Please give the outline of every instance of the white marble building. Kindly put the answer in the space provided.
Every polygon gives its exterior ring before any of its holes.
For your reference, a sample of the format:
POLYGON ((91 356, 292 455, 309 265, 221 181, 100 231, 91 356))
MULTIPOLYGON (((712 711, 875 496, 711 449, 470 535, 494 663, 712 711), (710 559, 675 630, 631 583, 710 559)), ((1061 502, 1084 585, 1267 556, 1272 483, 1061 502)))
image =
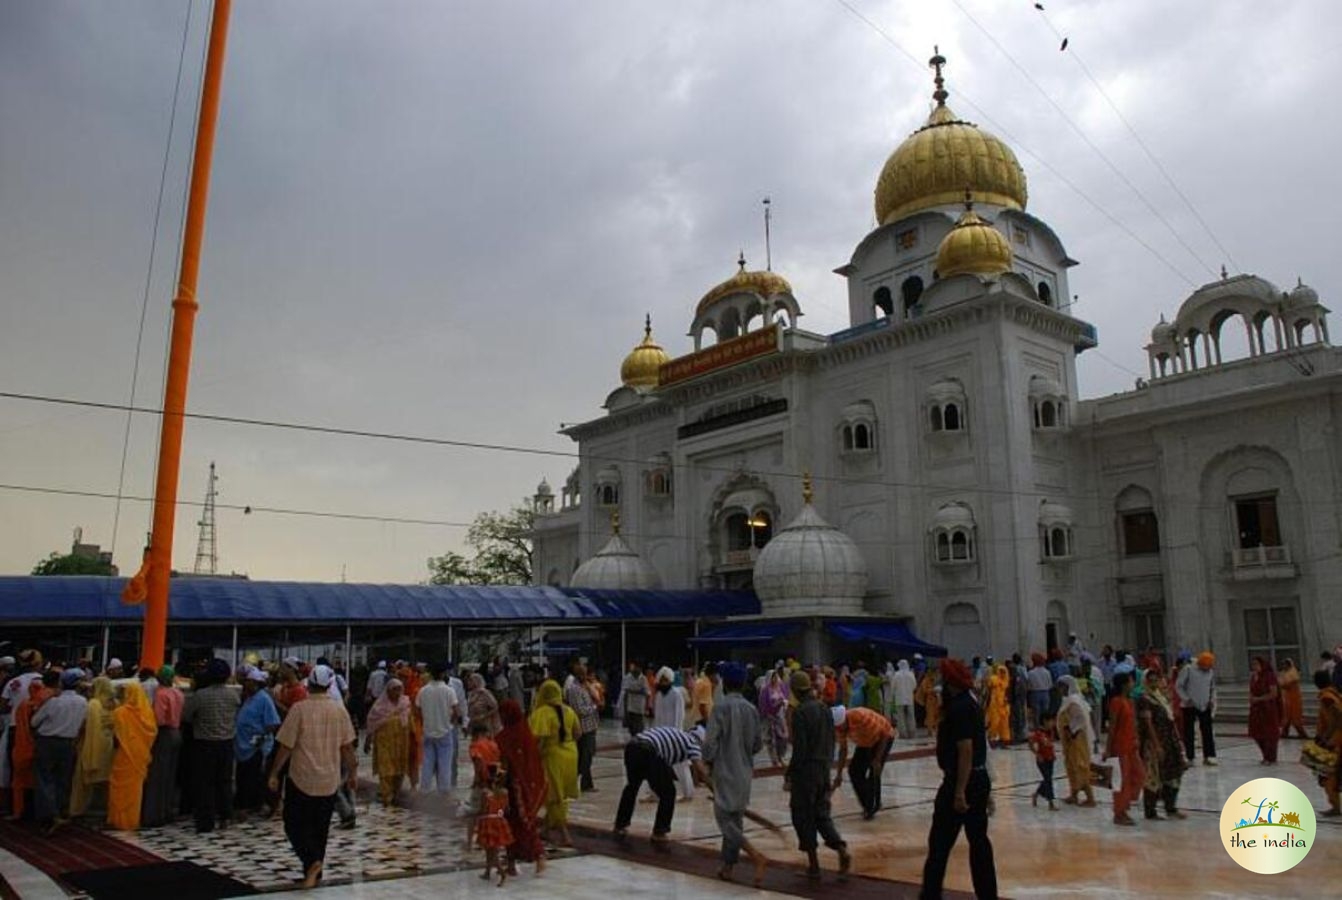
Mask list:
POLYGON ((741 270, 706 294, 693 311, 689 333, 696 351, 672 361, 646 330, 598 418, 564 429, 579 444, 580 462, 556 497, 545 483, 537 490, 536 571, 541 581, 564 585, 603 547, 625 562, 587 565, 574 584, 603 573, 672 588, 755 586, 766 616, 865 615, 895 618, 958 656, 1042 648, 1076 631, 1087 642, 1216 650, 1226 676, 1242 676, 1253 653, 1311 659, 1342 638, 1342 353, 1329 344, 1325 309, 1311 287, 1283 291, 1256 275, 1232 275, 1198 289, 1152 331, 1150 379, 1129 392, 1095 399, 1078 398, 1075 356, 1098 343, 1094 328, 1069 314, 1068 270, 1076 264, 1047 223, 1028 212, 1026 178, 1009 146, 950 111, 937 57, 936 105, 927 123, 895 149, 875 185, 877 228, 859 240, 850 260, 834 271, 848 282, 851 328, 826 336, 805 330, 801 304, 779 273, 741 270), (802 516, 787 548, 760 556, 777 531, 802 516), (802 473, 814 479, 814 508, 803 506, 802 473), (615 511, 623 522, 614 551, 608 545, 615 511))

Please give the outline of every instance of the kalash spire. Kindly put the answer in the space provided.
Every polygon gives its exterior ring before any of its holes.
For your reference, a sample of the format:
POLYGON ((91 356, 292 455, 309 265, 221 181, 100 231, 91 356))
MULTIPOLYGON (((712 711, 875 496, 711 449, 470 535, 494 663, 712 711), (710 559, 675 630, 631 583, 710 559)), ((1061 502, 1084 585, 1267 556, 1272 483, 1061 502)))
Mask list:
POLYGON ((935 55, 928 62, 934 73, 934 106, 925 125, 907 138, 890 156, 882 169, 875 191, 876 220, 883 225, 926 209, 959 205, 967 190, 982 204, 1018 210, 1025 210, 1028 195, 1025 175, 1014 153, 1006 143, 972 123, 959 119, 946 102, 950 96, 943 73, 947 60, 934 48, 935 55))

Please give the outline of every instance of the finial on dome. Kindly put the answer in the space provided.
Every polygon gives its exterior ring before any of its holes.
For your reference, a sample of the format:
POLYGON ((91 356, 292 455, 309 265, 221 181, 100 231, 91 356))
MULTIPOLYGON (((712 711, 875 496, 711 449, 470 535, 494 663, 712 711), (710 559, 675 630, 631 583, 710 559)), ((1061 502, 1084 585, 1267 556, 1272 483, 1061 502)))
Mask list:
POLYGON ((811 505, 813 498, 813 493, 812 480, 809 471, 803 473, 802 484, 803 489, 802 491, 804 504, 811 505))
POLYGON ((939 46, 934 45, 934 55, 929 61, 929 66, 935 70, 934 82, 936 89, 933 94, 933 98, 937 103, 937 107, 944 107, 949 95, 944 86, 944 79, 942 70, 948 60, 939 53, 939 46))
POLYGON ((1228 279, 1228 272, 1226 267, 1224 263, 1220 266, 1220 277, 1223 281, 1228 279))
POLYGON ((964 202, 966 211, 972 211, 973 207, 973 193, 971 187, 966 187, 964 194, 964 202))
POLYGON ((620 514, 618 509, 612 511, 610 519, 611 521, 612 534, 618 536, 620 533, 620 514))
POLYGON ((740 250, 738 257, 738 269, 739 273, 744 273, 746 269, 746 259, 743 250, 740 250))
POLYGON ((645 339, 650 339, 652 334, 650 313, 645 313, 645 339))

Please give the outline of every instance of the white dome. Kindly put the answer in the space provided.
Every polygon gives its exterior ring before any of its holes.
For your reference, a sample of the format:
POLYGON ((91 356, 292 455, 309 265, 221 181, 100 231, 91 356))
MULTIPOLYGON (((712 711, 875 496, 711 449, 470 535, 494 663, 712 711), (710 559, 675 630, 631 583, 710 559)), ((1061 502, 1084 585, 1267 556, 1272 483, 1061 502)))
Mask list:
POLYGON ((661 583, 657 572, 647 563, 616 533, 597 554, 585 562, 574 572, 570 584, 576 588, 622 590, 641 590, 659 588, 661 583))
POLYGON ((1175 342, 1177 332, 1174 325, 1166 321, 1162 314, 1159 322, 1154 327, 1151 333, 1151 342, 1154 344, 1165 344, 1175 342))
POLYGON ((798 517, 775 535, 759 554, 753 573, 754 587, 765 615, 792 615, 803 613, 861 612, 868 580, 867 566, 859 548, 847 535, 826 522, 808 502, 798 517))
POLYGON ((1286 296, 1286 307, 1293 309, 1304 308, 1314 306, 1320 302, 1317 292, 1311 287, 1298 280, 1298 284, 1286 296))
POLYGON ((544 477, 537 487, 536 492, 537 496, 552 496, 553 492, 551 487, 546 479, 544 477))

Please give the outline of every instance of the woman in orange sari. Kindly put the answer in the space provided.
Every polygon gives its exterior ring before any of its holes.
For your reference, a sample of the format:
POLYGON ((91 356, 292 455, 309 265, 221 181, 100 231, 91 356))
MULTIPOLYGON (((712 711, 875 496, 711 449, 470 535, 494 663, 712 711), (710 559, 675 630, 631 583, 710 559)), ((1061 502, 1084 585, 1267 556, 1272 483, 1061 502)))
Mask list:
POLYGON ((422 713, 416 701, 417 696, 428 676, 427 672, 421 673, 406 665, 401 676, 404 687, 404 695, 410 705, 410 729, 408 753, 407 773, 412 791, 417 789, 422 768, 424 731, 422 713))
POLYGON ((515 700, 505 699, 500 703, 499 712, 502 728, 495 738, 507 775, 509 790, 509 801, 506 817, 514 838, 508 853, 509 874, 515 874, 517 861, 535 862, 537 875, 544 869, 545 849, 539 833, 538 817, 547 800, 547 782, 540 751, 520 706, 515 700))
POLYGON ((121 702, 111 716, 116 746, 108 789, 108 825, 114 829, 131 831, 139 829, 144 783, 148 773, 157 727, 155 716, 142 687, 134 681, 120 686, 121 702))
POLYGON ((1284 658, 1279 665, 1278 680, 1278 687, 1281 700, 1281 737, 1285 740, 1289 735, 1290 729, 1294 726, 1300 738, 1309 739, 1304 727, 1301 675, 1291 658, 1284 658))
POLYGON ((25 815, 27 795, 36 789, 35 768, 35 741, 30 722, 33 714, 51 694, 39 678, 29 684, 29 696, 19 704, 14 713, 14 734, 12 748, 12 765, 11 786, 13 793, 13 811, 12 820, 21 820, 25 815))
POLYGON ((986 711, 987 740, 1001 746, 1006 746, 1011 740, 1009 721, 1010 710, 1008 694, 1010 680, 1008 671, 1004 665, 996 665, 986 680, 986 685, 989 698, 986 711))

